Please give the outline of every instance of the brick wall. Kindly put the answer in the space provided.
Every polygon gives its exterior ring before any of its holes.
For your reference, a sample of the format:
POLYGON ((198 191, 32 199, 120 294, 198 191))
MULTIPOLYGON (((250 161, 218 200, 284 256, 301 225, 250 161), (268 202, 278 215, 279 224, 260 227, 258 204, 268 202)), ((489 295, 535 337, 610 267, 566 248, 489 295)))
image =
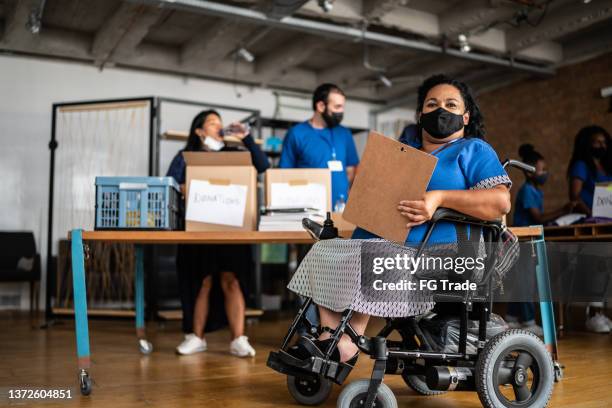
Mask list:
MULTIPOLYGON (((524 143, 531 143, 546 159, 550 174, 548 182, 544 187, 545 210, 562 206, 568 199, 568 184, 565 176, 573 145, 574 137, 581 127, 591 124, 597 124, 612 132, 612 116, 609 98, 603 99, 599 93, 602 87, 612 86, 612 52, 594 59, 559 69, 555 76, 547 79, 530 79, 479 95, 478 100, 484 115, 487 132, 487 140, 496 150, 502 160, 508 157, 518 159, 518 147, 524 143)), ((514 182, 512 190, 513 198, 525 179, 520 171, 514 170, 509 172, 514 182)))

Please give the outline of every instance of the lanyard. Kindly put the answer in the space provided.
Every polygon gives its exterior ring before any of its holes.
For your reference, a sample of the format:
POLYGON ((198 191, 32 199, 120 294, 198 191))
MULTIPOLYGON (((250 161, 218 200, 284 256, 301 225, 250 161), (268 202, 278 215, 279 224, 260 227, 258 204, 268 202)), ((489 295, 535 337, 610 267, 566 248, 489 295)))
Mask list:
POLYGON ((333 128, 326 128, 329 129, 329 135, 330 133, 329 140, 323 133, 323 139, 324 139, 326 143, 328 143, 331 148, 332 154, 332 160, 336 160, 337 154, 336 156, 336 151, 333 139, 333 128))

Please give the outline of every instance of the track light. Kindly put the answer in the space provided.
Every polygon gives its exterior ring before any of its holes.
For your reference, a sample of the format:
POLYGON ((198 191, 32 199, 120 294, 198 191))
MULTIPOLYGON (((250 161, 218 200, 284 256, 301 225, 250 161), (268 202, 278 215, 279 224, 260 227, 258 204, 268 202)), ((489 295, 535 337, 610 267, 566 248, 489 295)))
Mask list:
POLYGON ((469 53, 471 50, 471 46, 469 45, 468 38, 465 34, 460 34, 459 33, 458 38, 460 49, 460 51, 464 53, 469 53))
POLYGON ((241 46, 236 52, 238 56, 244 60, 249 63, 253 63, 255 60, 255 56, 249 51, 245 48, 241 46))
POLYGON ((385 87, 390 88, 394 85, 393 84, 391 80, 383 74, 381 72, 378 76, 378 79, 385 87))
POLYGON ((326 13, 330 12, 333 8, 333 0, 318 0, 318 4, 321 9, 326 13))
POLYGON ((28 20, 26 24, 26 28, 33 34, 39 34, 41 29, 41 19, 38 10, 35 10, 30 13, 28 20))

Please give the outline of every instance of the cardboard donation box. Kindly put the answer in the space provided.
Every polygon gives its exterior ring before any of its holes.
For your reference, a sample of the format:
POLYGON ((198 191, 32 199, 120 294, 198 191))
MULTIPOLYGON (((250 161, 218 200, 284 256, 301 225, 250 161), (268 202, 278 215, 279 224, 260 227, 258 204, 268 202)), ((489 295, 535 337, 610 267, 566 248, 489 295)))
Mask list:
POLYGON ((331 211, 331 173, 329 169, 270 169, 266 171, 266 208, 293 208, 300 207, 316 209, 318 213, 323 214, 328 211, 331 211))
POLYGON ((592 217, 599 217, 612 218, 612 183, 596 183, 593 200, 592 211, 592 217))
POLYGON ((375 132, 370 132, 367 142, 356 176, 349 194, 349 198, 343 214, 344 219, 362 228, 383 238, 403 244, 409 232, 406 226, 408 219, 401 215, 397 208, 401 200, 421 200, 428 185, 437 161, 436 157, 408 146, 375 132))
POLYGON ((183 152, 187 166, 186 173, 186 206, 185 227, 186 231, 256 231, 257 220, 256 169, 253 167, 250 152, 183 152))

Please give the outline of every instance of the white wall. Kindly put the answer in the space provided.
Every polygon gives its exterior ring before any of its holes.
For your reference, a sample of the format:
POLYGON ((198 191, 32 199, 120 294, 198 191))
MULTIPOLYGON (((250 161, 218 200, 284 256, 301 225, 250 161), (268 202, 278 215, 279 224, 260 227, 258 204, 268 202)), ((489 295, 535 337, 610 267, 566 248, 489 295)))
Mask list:
MULTIPOLYGON (((270 90, 237 86, 242 98, 236 96, 234 87, 230 84, 208 80, 190 79, 180 76, 113 68, 100 70, 90 65, 78 63, 13 56, 0 56, 0 230, 33 230, 45 266, 46 254, 49 166, 49 153, 48 144, 51 132, 51 103, 98 99, 107 99, 146 96, 163 96, 259 109, 263 116, 273 116, 275 108, 275 98, 270 90)), ((367 128, 369 110, 374 106, 367 103, 348 100, 344 123, 349 126, 367 128)), ((292 99, 291 105, 304 105, 305 109, 283 108, 279 111, 282 119, 302 120, 310 114, 309 102, 292 99)), ((22 307, 27 307, 27 285, 0 285, 0 293, 10 291, 22 291, 22 307)), ((189 124, 166 115, 161 129, 180 128, 187 131, 189 124)))

